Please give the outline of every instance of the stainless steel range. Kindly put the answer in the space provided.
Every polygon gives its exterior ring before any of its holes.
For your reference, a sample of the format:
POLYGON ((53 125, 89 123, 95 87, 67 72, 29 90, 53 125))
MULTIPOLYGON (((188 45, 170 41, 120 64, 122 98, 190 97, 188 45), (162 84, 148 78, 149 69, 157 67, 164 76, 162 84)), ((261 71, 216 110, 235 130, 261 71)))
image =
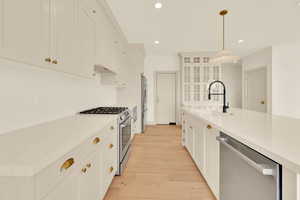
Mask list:
POLYGON ((118 133, 119 133, 118 142, 119 149, 118 154, 118 161, 119 165, 116 176, 117 175, 121 175, 123 171, 124 170, 129 157, 130 152, 131 140, 131 120, 132 118, 129 109, 126 107, 101 107, 93 109, 92 109, 81 112, 79 113, 82 114, 107 114, 118 115, 118 122, 119 126, 118 133))

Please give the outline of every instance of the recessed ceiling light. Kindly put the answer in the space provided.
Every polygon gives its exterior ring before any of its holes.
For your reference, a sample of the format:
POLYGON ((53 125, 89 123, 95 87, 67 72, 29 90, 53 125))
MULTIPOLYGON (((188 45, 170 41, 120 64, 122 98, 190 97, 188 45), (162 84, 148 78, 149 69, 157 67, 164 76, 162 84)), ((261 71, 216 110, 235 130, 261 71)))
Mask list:
POLYGON ((155 44, 160 44, 160 41, 156 40, 158 41, 154 41, 155 44))
POLYGON ((163 5, 162 4, 161 2, 157 2, 156 4, 155 2, 155 8, 160 9, 161 9, 163 5))
POLYGON ((240 44, 244 42, 245 41, 241 39, 237 41, 239 42, 238 43, 240 44))

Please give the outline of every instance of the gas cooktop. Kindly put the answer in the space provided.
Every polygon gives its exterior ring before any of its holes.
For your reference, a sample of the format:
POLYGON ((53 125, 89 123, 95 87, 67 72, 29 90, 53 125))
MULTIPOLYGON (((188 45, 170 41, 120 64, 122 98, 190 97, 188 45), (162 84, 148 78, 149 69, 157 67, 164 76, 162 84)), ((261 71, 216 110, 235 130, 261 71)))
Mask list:
POLYGON ((97 108, 96 108, 80 112, 80 114, 120 114, 124 112, 124 111, 128 109, 127 107, 99 107, 97 108))

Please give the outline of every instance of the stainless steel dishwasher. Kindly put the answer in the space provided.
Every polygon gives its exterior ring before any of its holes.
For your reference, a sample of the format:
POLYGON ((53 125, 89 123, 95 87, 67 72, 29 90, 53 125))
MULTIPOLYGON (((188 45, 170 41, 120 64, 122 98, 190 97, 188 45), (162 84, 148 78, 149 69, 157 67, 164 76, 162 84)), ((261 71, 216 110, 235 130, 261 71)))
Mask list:
POLYGON ((282 200, 282 167, 277 163, 234 139, 223 133, 216 139, 220 142, 220 200, 282 200))

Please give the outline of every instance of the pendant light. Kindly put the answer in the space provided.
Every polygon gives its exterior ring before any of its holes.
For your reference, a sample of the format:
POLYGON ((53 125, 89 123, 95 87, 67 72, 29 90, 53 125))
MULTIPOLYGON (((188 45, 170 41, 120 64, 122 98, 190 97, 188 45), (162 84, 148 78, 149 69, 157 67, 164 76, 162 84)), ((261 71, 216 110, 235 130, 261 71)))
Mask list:
POLYGON ((226 50, 225 45, 225 17, 228 13, 228 10, 223 10, 221 11, 220 11, 219 15, 222 16, 223 20, 223 27, 222 50, 217 53, 215 57, 214 57, 209 61, 212 63, 220 64, 229 63, 237 63, 240 59, 240 57, 232 55, 232 52, 230 50, 226 50))

